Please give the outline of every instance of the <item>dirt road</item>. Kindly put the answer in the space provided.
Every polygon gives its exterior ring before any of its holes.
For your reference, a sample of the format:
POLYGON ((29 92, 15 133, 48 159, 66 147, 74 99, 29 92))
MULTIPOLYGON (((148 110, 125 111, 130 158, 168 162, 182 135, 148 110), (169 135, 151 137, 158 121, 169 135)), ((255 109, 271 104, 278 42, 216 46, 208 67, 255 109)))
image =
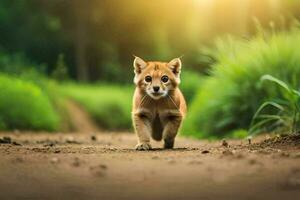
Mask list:
POLYGON ((254 139, 250 146, 247 141, 238 140, 234 141, 227 141, 222 145, 221 141, 212 142, 178 138, 175 150, 166 150, 158 149, 163 145, 155 142, 153 147, 158 148, 148 152, 138 152, 132 149, 136 143, 134 134, 126 133, 72 134, 24 133, 0 133, 2 140, 0 147, 0 199, 97 199, 147 199, 151 200, 158 199, 201 199, 205 200, 226 199, 296 199, 300 197, 300 153, 299 136, 292 143, 273 140, 269 143, 253 144, 263 139, 254 139))

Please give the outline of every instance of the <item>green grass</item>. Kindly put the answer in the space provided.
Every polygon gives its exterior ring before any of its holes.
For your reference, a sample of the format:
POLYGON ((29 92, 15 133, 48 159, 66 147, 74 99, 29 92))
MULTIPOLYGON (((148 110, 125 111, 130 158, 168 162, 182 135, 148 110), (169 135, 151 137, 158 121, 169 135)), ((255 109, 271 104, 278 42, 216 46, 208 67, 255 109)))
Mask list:
POLYGON ((13 77, 8 75, 0 74, 0 117, 0 129, 5 130, 19 129, 26 130, 44 130, 53 131, 59 129, 59 116, 55 110, 49 98, 47 93, 44 91, 37 85, 32 82, 13 77))
POLYGON ((201 87, 202 79, 204 79, 203 76, 200 75, 196 72, 185 70, 183 69, 181 76, 181 82, 180 86, 179 86, 188 104, 190 104, 196 95, 197 92, 200 87, 201 87))
POLYGON ((182 131, 184 134, 200 138, 218 137, 222 137, 230 135, 236 130, 249 128, 253 115, 261 104, 265 101, 271 98, 282 98, 282 93, 278 92, 278 88, 265 84, 261 84, 260 79, 264 74, 269 74, 285 82, 294 88, 300 88, 300 31, 295 29, 291 31, 259 35, 248 41, 230 38, 217 41, 216 49, 212 53, 218 62, 212 66, 211 76, 202 81, 202 85, 198 92, 189 109, 188 115, 182 131))
POLYGON ((126 130, 131 129, 132 125, 131 120, 131 108, 133 91, 133 87, 127 86, 117 86, 104 84, 88 85, 70 83, 61 86, 63 94, 79 103, 81 105, 87 110, 99 125, 101 128, 111 130, 126 130))
POLYGON ((249 132, 252 136, 253 135, 263 132, 277 131, 278 130, 283 133, 287 133, 296 134, 300 129, 300 92, 290 86, 286 83, 270 75, 264 75, 261 79, 262 82, 270 82, 278 86, 280 92, 282 97, 280 98, 271 99, 263 103, 258 109, 254 115, 252 121, 249 132))

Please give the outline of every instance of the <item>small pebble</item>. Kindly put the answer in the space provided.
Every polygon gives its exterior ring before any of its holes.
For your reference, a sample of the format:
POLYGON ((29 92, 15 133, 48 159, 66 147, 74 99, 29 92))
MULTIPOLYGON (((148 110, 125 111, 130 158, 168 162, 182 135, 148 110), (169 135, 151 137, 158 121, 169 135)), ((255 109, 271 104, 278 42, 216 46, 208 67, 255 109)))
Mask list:
POLYGON ((172 158, 168 158, 167 161, 169 164, 173 164, 177 162, 172 158))
POLYGON ((9 136, 5 136, 4 135, 3 140, 10 141, 11 141, 11 138, 9 136))
POLYGON ((251 165, 253 165, 258 163, 257 160, 253 159, 251 159, 247 162, 251 165))
POLYGON ((62 151, 58 149, 57 149, 53 152, 56 153, 60 153, 62 151))
POLYGON ((4 136, 1 140, 0 138, 0 143, 5 144, 11 144, 11 142, 12 142, 10 137, 4 136))
POLYGON ((23 146, 21 144, 15 141, 13 141, 12 144, 16 146, 23 146))
POLYGON ((101 164, 98 166, 102 169, 107 169, 108 168, 107 165, 103 164, 101 164))
POLYGON ((252 136, 248 136, 247 139, 249 145, 253 144, 252 143, 252 136))
POLYGON ((107 169, 107 166, 102 164, 97 166, 92 166, 89 168, 91 172, 94 176, 100 177, 104 177, 106 174, 105 170, 107 169))
POLYGON ((280 156, 285 157, 289 157, 290 155, 290 154, 286 152, 282 152, 281 151, 280 156))
POLYGON ((55 164, 59 162, 59 159, 56 157, 54 157, 49 161, 53 164, 55 164))
POLYGON ((210 153, 210 151, 208 150, 204 150, 200 153, 205 154, 210 153))
POLYGON ((236 154, 236 158, 239 159, 241 159, 245 157, 245 155, 241 153, 237 153, 239 154, 236 154))
POLYGON ((80 161, 78 157, 75 157, 73 163, 72 161, 72 166, 77 167, 81 166, 80 165, 80 161))
POLYGON ((104 177, 105 175, 105 174, 102 170, 96 169, 91 169, 93 175, 97 177, 104 177))
POLYGON ((222 141, 222 146, 226 147, 230 147, 229 146, 228 142, 224 139, 222 141))
POLYGON ((68 138, 64 141, 67 143, 72 144, 81 144, 81 143, 75 140, 73 136, 71 136, 67 137, 68 138))
POLYGON ((42 146, 47 147, 51 147, 55 146, 55 143, 53 142, 48 142, 42 146))
POLYGON ((154 156, 150 159, 156 160, 160 158, 158 156, 154 156))
POLYGON ((91 138, 92 141, 96 141, 97 139, 98 138, 94 135, 92 135, 91 138))
POLYGON ((75 140, 73 136, 68 136, 66 139, 66 141, 74 141, 75 140))

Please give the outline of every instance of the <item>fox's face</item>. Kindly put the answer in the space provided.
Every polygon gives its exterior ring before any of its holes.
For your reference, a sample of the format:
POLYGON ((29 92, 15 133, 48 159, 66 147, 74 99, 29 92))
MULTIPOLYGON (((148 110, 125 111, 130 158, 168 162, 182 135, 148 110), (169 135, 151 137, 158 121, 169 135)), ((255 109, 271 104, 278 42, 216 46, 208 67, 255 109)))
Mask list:
POLYGON ((176 88, 180 83, 181 61, 178 57, 174 59, 168 63, 160 62, 146 62, 139 57, 135 57, 134 64, 134 69, 135 75, 134 82, 138 87, 146 92, 153 99, 157 100, 168 95, 169 91, 177 89, 176 88))

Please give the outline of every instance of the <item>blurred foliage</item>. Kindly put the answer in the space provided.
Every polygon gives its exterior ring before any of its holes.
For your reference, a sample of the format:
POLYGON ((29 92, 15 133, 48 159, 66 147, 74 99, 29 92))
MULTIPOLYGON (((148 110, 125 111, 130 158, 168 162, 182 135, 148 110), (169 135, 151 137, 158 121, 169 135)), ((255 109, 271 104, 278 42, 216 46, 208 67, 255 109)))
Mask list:
POLYGON ((278 78, 294 88, 300 88, 300 83, 299 79, 300 75, 300 31, 293 27, 291 31, 283 32, 259 32, 257 36, 250 40, 241 40, 230 37, 223 39, 217 41, 217 48, 213 52, 217 62, 212 68, 211 75, 204 80, 200 89, 190 108, 190 112, 183 128, 183 132, 188 135, 192 135, 201 138, 214 136, 221 137, 237 129, 248 129, 254 114, 260 105, 265 101, 269 99, 284 99, 282 93, 275 88, 265 84, 260 84, 260 79, 263 75, 268 74, 278 78))
POLYGON ((68 74, 68 70, 64 59, 64 55, 63 54, 59 54, 55 68, 51 75, 51 77, 55 79, 56 80, 60 81, 64 81, 68 79, 69 78, 68 74))
POLYGON ((27 59, 24 55, 19 53, 11 54, 5 53, 7 52, 0 51, 0 72, 14 75, 18 75, 23 74, 29 72, 29 73, 34 71, 35 72, 39 72, 43 73, 44 71, 45 66, 41 65, 36 65, 38 64, 33 63, 27 59))
POLYGON ((68 122, 65 120, 68 118, 66 109, 63 105, 63 100, 61 96, 58 92, 58 84, 44 75, 44 66, 35 64, 27 60, 23 54, 15 54, 9 55, 1 51, 0 56, 0 74, 2 78, 5 77, 5 81, 1 82, 0 88, 7 86, 7 89, 3 91, 1 96, 2 106, 6 106, 8 102, 18 105, 13 108, 19 111, 18 112, 8 107, 5 108, 5 112, 2 112, 2 119, 6 120, 1 122, 2 129, 16 129, 47 130, 51 131, 58 130, 68 130, 68 122), (38 90, 41 96, 35 96, 31 95, 33 90, 38 90), (36 121, 32 120, 42 116, 43 113, 45 115, 45 119, 40 119, 36 121), (43 106, 43 101, 45 106, 40 112, 36 110, 43 106), (18 123, 16 123, 16 118, 20 119, 18 123), (34 101, 39 101, 35 106, 34 101), (13 97, 6 94, 10 94, 14 95, 13 97), (31 109, 37 109, 31 112, 31 109), (29 104, 33 104, 26 107, 29 104), (28 84, 29 86, 24 86, 28 84))
POLYGON ((44 130, 53 131, 58 129, 59 125, 59 117, 52 105, 48 97, 39 87, 32 83, 27 81, 7 76, 7 75, 0 74, 0 111, 0 129, 11 129, 44 130))
POLYGON ((133 87, 125 86, 118 86, 103 84, 88 85, 69 83, 61 86, 61 90, 63 94, 67 97, 72 99, 76 101, 81 105, 88 111, 98 124, 102 128, 112 130, 126 130, 131 129, 131 106, 133 90, 133 87))
POLYGON ((184 69, 181 75, 181 82, 180 86, 179 86, 188 104, 190 104, 194 98, 199 88, 201 87, 202 79, 204 79, 204 76, 201 76, 196 72, 185 70, 184 69))
POLYGON ((132 72, 132 53, 140 56, 146 60, 160 60, 167 61, 184 54, 184 65, 190 70, 205 72, 213 60, 200 51, 204 45, 211 45, 216 37, 227 34, 238 35, 248 38, 255 32, 256 28, 252 18, 255 18, 265 27, 272 23, 274 28, 278 30, 286 29, 294 18, 299 19, 300 15, 300 2, 295 0, 231 0, 223 1, 189 0, 155 0, 151 1, 145 0, 91 0, 87 2, 83 0, 74 0, 70 1, 62 0, 1 0, 0 5, 0 27, 1 31, 0 44, 0 50, 10 54, 21 53, 25 58, 38 64, 36 68, 44 68, 45 73, 50 74, 57 69, 57 59, 62 53, 64 57, 64 62, 70 77, 85 81, 131 82, 132 72))

